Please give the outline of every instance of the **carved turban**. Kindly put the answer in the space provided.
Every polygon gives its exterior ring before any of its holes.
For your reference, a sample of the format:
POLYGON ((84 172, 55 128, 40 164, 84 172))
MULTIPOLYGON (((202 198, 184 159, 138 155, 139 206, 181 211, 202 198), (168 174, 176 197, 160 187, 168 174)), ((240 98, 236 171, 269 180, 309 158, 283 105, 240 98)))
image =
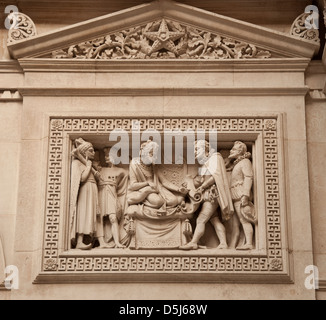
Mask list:
POLYGON ((84 155, 85 153, 88 149, 93 147, 93 145, 89 142, 86 141, 81 138, 79 138, 75 140, 75 145, 77 149, 78 149, 80 153, 84 155))

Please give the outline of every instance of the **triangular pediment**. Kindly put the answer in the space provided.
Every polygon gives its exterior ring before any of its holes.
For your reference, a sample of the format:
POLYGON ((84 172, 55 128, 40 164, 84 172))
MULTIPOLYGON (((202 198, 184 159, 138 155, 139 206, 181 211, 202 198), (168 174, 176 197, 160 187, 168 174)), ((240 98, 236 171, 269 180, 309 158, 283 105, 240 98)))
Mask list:
POLYGON ((165 18, 161 18, 152 22, 118 31, 107 35, 86 41, 61 49, 55 50, 50 54, 43 55, 44 58, 69 59, 179 59, 239 59, 280 57, 280 55, 274 52, 260 48, 251 43, 221 35, 215 32, 204 30, 195 26, 186 25, 180 22, 165 18))
POLYGON ((10 43, 8 48, 12 56, 17 59, 26 58, 85 59, 101 59, 105 60, 114 59, 257 59, 280 58, 311 58, 318 49, 319 44, 248 23, 168 0, 161 0, 138 6, 76 24, 45 34, 10 43))

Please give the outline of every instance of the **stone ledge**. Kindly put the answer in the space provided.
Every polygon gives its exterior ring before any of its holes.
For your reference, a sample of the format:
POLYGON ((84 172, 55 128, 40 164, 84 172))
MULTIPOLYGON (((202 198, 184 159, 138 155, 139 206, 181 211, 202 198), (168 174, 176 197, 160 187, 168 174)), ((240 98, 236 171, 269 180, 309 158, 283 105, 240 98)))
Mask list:
POLYGON ((8 289, 7 290, 4 284, 4 282, 3 282, 1 283, 0 284, 0 291, 7 291, 8 289))
POLYGON ((309 91, 309 95, 312 100, 323 101, 325 101, 326 100, 326 96, 325 92, 321 89, 314 89, 309 91))
POLYGON ((316 290, 318 291, 326 291, 326 279, 322 279, 320 280, 319 281, 319 289, 316 290))
POLYGON ((24 87, 18 89, 22 96, 136 96, 185 96, 198 96, 196 95, 209 96, 223 95, 228 96, 269 96, 273 95, 282 96, 305 96, 309 89, 308 87, 304 86, 302 87, 277 88, 269 87, 254 88, 248 87, 226 88, 199 87, 195 88, 44 88, 24 87))
POLYGON ((175 272, 171 273, 165 272, 160 273, 142 272, 137 272, 133 273, 127 272, 113 272, 109 273, 101 272, 81 272, 72 274, 65 272, 40 272, 32 284, 66 284, 89 283, 144 283, 148 282, 167 283, 219 283, 264 284, 292 284, 294 283, 290 276, 286 273, 264 274, 260 273, 252 274, 232 274, 220 273, 210 274, 202 272, 203 273, 193 273, 175 272))
POLYGON ((0 73, 22 73, 22 70, 18 62, 19 61, 13 60, 0 60, 0 73))
POLYGON ((22 101, 23 98, 22 97, 19 91, 14 89, 15 90, 12 89, 8 90, 0 90, 0 102, 11 102, 22 101))
POLYGON ((155 72, 170 72, 174 73, 189 72, 193 73, 204 72, 289 72, 304 72, 309 64, 310 60, 305 58, 283 58, 263 59, 222 60, 197 60, 193 59, 187 60, 179 60, 175 59, 163 60, 137 59, 139 60, 120 60, 70 59, 31 58, 19 59, 19 63, 24 72, 59 72, 94 72, 101 73, 105 72, 116 73, 130 72, 134 73, 155 72))

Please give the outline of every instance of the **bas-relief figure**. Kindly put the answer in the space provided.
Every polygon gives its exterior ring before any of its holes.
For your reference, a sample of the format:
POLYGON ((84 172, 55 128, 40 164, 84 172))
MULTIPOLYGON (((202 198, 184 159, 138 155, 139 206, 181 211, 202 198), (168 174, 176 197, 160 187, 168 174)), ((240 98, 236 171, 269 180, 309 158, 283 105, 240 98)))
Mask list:
POLYGON ((213 149, 212 149, 207 141, 203 140, 200 140, 195 143, 195 156, 200 166, 200 175, 196 177, 198 189, 197 188, 198 193, 202 194, 202 200, 201 209, 196 220, 196 226, 192 240, 187 244, 179 248, 186 250, 197 249, 199 240, 203 235, 205 231, 205 225, 209 220, 214 227, 216 233, 220 242, 218 249, 227 249, 227 245, 225 227, 221 222, 217 214, 218 207, 220 207, 222 214, 222 220, 228 220, 233 214, 233 206, 224 162, 222 156, 213 149))
POLYGON ((104 148, 105 160, 107 167, 100 168, 100 178, 98 182, 99 202, 100 217, 99 221, 97 234, 106 241, 100 245, 100 248, 105 248, 112 247, 123 248, 126 246, 120 243, 120 223, 123 219, 127 185, 128 181, 128 173, 125 169, 115 166, 116 160, 110 156, 110 148, 104 148))
POLYGON ((127 210, 127 214, 134 222, 135 229, 131 248, 177 248, 184 244, 187 240, 186 238, 190 228, 189 220, 199 205, 199 201, 196 197, 195 193, 190 192, 190 200, 186 202, 185 198, 189 191, 194 191, 194 187, 188 176, 184 176, 184 181, 179 185, 171 182, 165 172, 161 167, 155 164, 159 147, 157 143, 149 140, 141 145, 140 152, 140 157, 132 159, 129 169, 129 185, 127 197, 127 202, 129 206, 127 210))
MULTIPOLYGON (((92 159, 93 161, 95 158, 95 152, 92 144, 83 140, 84 139, 80 138, 75 140, 75 148, 73 151, 73 156, 71 172, 71 184, 70 207, 70 231, 72 242, 75 242, 76 248, 86 250, 92 248, 92 243, 84 243, 84 235, 92 236, 96 235, 97 227, 97 219, 99 215, 97 179, 99 174, 93 167, 92 159)), ((103 242, 103 238, 100 236, 99 241, 103 242)))
POLYGON ((245 237, 245 244, 241 245, 236 248, 239 250, 249 250, 253 248, 253 225, 257 222, 255 210, 252 201, 253 169, 251 161, 248 159, 252 156, 247 150, 247 146, 242 142, 236 140, 228 158, 234 160, 232 165, 231 184, 231 193, 236 215, 234 215, 233 222, 234 223, 232 231, 231 247, 234 248, 238 242, 240 231, 240 224, 241 222, 245 237))
POLYGON ((153 141, 149 140, 141 145, 140 156, 131 160, 128 170, 115 166, 115 159, 110 156, 109 148, 103 149, 106 166, 101 167, 95 157, 95 152, 92 144, 80 138, 75 140, 72 163, 70 221, 72 244, 77 249, 92 249, 97 238, 99 248, 162 249, 171 249, 194 250, 200 248, 206 248, 205 244, 200 242, 205 232, 207 222, 212 225, 218 240, 217 249, 228 249, 249 250, 253 248, 253 224, 257 223, 252 197, 253 170, 249 153, 244 143, 236 141, 231 151, 221 150, 223 156, 210 147, 209 143, 204 140, 197 141, 194 147, 195 157, 199 165, 197 176, 187 175, 187 165, 156 165, 159 146, 153 141), (84 243, 84 235, 90 236, 90 243, 84 243), (244 242, 239 236, 244 233, 244 242))

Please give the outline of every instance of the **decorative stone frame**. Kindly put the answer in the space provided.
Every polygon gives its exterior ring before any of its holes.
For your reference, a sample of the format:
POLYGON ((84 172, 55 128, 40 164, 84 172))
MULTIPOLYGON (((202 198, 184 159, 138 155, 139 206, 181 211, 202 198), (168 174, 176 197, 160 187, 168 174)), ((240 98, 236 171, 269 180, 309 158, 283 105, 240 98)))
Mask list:
POLYGON ((288 247, 284 171, 282 114, 270 114, 259 116, 230 116, 193 118, 189 117, 142 117, 136 118, 126 117, 122 118, 112 117, 63 117, 51 116, 47 118, 49 129, 47 171, 47 188, 44 212, 44 239, 41 271, 33 283, 142 282, 224 282, 255 283, 291 283, 291 279, 288 247), (154 129, 161 131, 165 129, 217 130, 221 140, 233 141, 238 140, 253 142, 253 162, 255 173, 254 189, 255 203, 259 221, 256 235, 259 239, 257 248, 247 252, 232 250, 215 251, 211 249, 205 249, 186 252, 179 250, 132 250, 126 249, 81 251, 77 250, 67 250, 66 227, 68 213, 70 157, 71 139, 80 136, 108 135, 116 127, 130 132, 133 120, 140 120, 141 130, 154 129))

